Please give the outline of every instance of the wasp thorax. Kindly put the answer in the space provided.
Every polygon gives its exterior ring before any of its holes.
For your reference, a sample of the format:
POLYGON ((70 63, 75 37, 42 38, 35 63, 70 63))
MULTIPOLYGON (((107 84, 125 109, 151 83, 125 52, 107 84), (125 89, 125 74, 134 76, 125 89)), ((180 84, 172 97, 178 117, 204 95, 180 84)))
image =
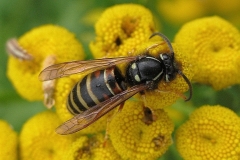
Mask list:
POLYGON ((147 82, 148 81, 157 81, 161 79, 161 74, 162 76, 163 72, 162 62, 155 58, 153 57, 147 56, 142 58, 141 58, 129 64, 129 65, 126 72, 126 76, 127 82, 131 85, 142 84, 147 82))

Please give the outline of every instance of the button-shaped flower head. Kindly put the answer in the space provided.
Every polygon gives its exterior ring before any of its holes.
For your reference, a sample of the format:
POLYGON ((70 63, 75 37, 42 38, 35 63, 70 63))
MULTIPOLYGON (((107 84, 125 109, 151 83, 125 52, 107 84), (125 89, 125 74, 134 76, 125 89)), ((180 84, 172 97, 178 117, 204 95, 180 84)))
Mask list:
POLYGON ((19 94, 24 98, 31 101, 38 100, 43 100, 43 96, 42 82, 38 80, 38 76, 41 70, 46 67, 45 64, 48 59, 53 59, 54 62, 50 62, 50 64, 82 59, 84 58, 83 50, 81 45, 76 39, 74 35, 64 28, 59 26, 51 25, 45 25, 33 29, 22 36, 16 41, 9 41, 7 45, 8 52, 12 52, 9 57, 8 63, 7 74, 12 83, 19 94), (16 56, 21 54, 30 55, 31 58, 20 58, 16 56))
POLYGON ((73 135, 63 136, 59 135, 55 133, 55 129, 61 122, 57 115, 57 114, 54 113, 49 111, 45 111, 34 116, 27 121, 24 125, 21 131, 20 136, 20 156, 22 160, 36 159, 43 160, 43 159, 48 160, 56 160, 63 159, 64 155, 64 154, 69 148, 74 139, 73 135))
POLYGON ((174 126, 172 122, 166 113, 163 109, 152 111, 148 108, 143 109, 143 103, 135 101, 126 101, 124 107, 122 110, 114 115, 111 121, 108 129, 111 141, 114 147, 119 154, 124 159, 155 159, 160 156, 164 154, 172 142, 172 138, 171 135, 173 131, 174 126))
POLYGON ((7 122, 3 120, 0 120, 0 130, 1 128, 0 137, 0 149, 1 147, 0 155, 1 159, 8 160, 17 160, 18 150, 17 151, 18 138, 17 134, 7 122))
POLYGON ((218 105, 216 106, 203 106, 193 112, 190 117, 188 121, 181 126, 177 131, 176 136, 176 142, 177 148, 180 153, 185 160, 213 159, 239 159, 240 149, 240 120, 238 116, 234 112, 227 108, 218 105))
POLYGON ((134 4, 120 4, 122 5, 117 5, 109 8, 105 10, 95 25, 95 29, 96 35, 95 41, 90 43, 90 48, 95 58, 99 58, 108 56, 113 57, 125 56, 136 48, 142 43, 148 40, 149 37, 155 30, 153 19, 153 17, 150 11, 144 7, 140 5, 134 4))
POLYGON ((177 34, 175 38, 175 43, 183 46, 184 52, 190 56, 192 65, 196 68, 195 73, 193 80, 200 83, 209 84, 216 90, 222 89, 232 85, 240 83, 240 67, 239 63, 240 59, 240 33, 235 27, 225 20, 216 16, 198 19, 185 24, 180 30, 177 34))
POLYGON ((204 5, 202 3, 206 1, 187 0, 174 0, 170 1, 166 0, 159 0, 157 6, 160 13, 166 20, 167 21, 173 23, 171 24, 179 25, 188 21, 195 18, 203 16, 205 13, 206 15, 206 9, 204 5), (175 12, 169 12, 169 8, 170 9, 175 12))

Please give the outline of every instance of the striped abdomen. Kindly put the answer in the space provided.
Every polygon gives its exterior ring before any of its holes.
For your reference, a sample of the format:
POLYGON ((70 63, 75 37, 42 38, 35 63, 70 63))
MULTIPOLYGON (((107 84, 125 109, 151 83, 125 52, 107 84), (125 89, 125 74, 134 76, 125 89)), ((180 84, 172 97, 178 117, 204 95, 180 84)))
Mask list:
POLYGON ((78 114, 88 109, 89 108, 94 106, 110 98, 126 89, 123 76, 121 74, 117 67, 109 67, 111 68, 107 68, 104 70, 99 70, 87 75, 74 86, 68 97, 67 106, 69 110, 72 114, 78 114))

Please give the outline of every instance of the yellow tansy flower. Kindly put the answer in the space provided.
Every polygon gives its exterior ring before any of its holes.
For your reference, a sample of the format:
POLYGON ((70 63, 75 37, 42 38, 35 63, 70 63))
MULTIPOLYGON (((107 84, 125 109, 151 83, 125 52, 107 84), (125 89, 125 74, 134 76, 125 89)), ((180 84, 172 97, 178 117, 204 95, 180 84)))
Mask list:
MULTIPOLYGON (((56 89, 54 99, 55 97, 56 104, 55 102, 56 111, 62 121, 63 122, 73 117, 73 116, 69 111, 67 108, 67 104, 68 96, 74 86, 79 80, 83 78, 84 74, 75 74, 77 75, 72 75, 67 77, 61 78, 56 82, 56 89)), ((105 130, 107 122, 108 116, 107 114, 106 116, 104 116, 89 126, 80 131, 79 134, 90 134, 105 130)))
POLYGON ((69 148, 73 140, 73 135, 63 136, 59 135, 55 133, 55 129, 61 122, 57 115, 57 114, 54 113, 50 111, 46 111, 41 113, 40 113, 29 119, 24 125, 21 131, 20 136, 20 155, 22 160, 27 160, 31 159, 40 160, 58 160, 63 159, 64 155, 64 154, 69 148))
POLYGON ((64 28, 54 25, 44 25, 33 29, 22 36, 18 40, 19 45, 32 57, 32 60, 23 60, 10 56, 8 61, 7 74, 9 78, 13 84, 19 94, 24 98, 31 101, 36 100, 43 100, 42 82, 39 81, 38 76, 40 72, 43 68, 43 64, 46 58, 50 56, 54 56, 56 60, 55 59, 55 63, 57 63, 75 60, 83 59, 84 55, 82 47, 80 43, 76 39, 74 35, 64 28))
POLYGON ((1 128, 0 137, 0 149, 1 147, 0 155, 0 159, 3 160, 15 160, 19 159, 17 157, 18 153, 17 148, 18 138, 17 134, 6 121, 2 120, 0 120, 0 130, 1 128))
POLYGON ((74 142, 70 145, 65 157, 65 159, 70 160, 115 160, 119 160, 120 158, 119 156, 114 149, 111 144, 110 141, 104 139, 104 136, 101 134, 97 134, 91 137, 83 136, 80 137, 74 142))
POLYGON ((153 114, 151 114, 150 109, 143 113, 143 103, 141 102, 134 101, 128 100, 130 101, 125 102, 124 108, 119 112, 114 115, 111 121, 108 129, 111 141, 114 147, 119 154, 124 159, 155 159, 160 156, 164 154, 172 142, 171 134, 172 134, 174 126, 173 123, 167 115, 162 109, 158 110, 154 110, 153 114))
POLYGON ((211 17, 198 19, 185 24, 176 35, 175 40, 175 44, 183 46, 186 55, 187 54, 191 57, 191 61, 196 68, 194 78, 193 76, 193 81, 206 84, 210 84, 214 89, 219 90, 235 84, 240 84, 240 67, 239 63, 240 59, 240 35, 238 30, 233 26, 222 18, 215 16, 211 17))
POLYGON ((193 112, 190 117, 188 121, 181 126, 177 131, 176 136, 176 142, 177 148, 180 153, 185 160, 195 160, 218 159, 225 159, 238 160, 240 157, 240 142, 239 144, 240 138, 240 120, 238 116, 234 112, 227 108, 218 105, 214 106, 210 106, 206 105, 201 107, 193 112))
POLYGON ((153 17, 150 11, 144 7, 140 5, 134 4, 123 4, 117 5, 106 9, 99 19, 95 25, 96 36, 95 41, 90 43, 90 48, 95 58, 99 58, 108 56, 109 57, 114 57, 125 56, 132 51, 142 43, 148 40, 149 36, 156 30, 154 26, 153 17))
POLYGON ((196 18, 200 17, 206 13, 206 9, 204 5, 203 1, 193 0, 171 0, 173 1, 165 0, 158 0, 158 4, 157 6, 160 13, 166 20, 174 24, 176 24, 178 25, 193 19, 196 18), (172 12, 169 11, 171 10, 172 12))
POLYGON ((216 13, 224 15, 230 16, 235 13, 235 14, 239 13, 240 5, 240 1, 238 0, 224 1, 226 0, 211 0, 207 1, 203 1, 204 4, 211 14, 212 13, 216 13))

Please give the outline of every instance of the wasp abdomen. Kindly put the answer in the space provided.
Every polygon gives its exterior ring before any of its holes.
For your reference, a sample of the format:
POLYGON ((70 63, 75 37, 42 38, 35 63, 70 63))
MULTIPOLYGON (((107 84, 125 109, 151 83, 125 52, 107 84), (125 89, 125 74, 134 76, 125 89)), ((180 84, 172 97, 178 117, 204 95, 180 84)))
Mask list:
POLYGON ((124 82, 124 79, 117 67, 111 67, 103 70, 99 70, 87 75, 74 86, 68 97, 67 105, 69 110, 72 114, 78 114, 86 110, 91 107, 95 106, 95 105, 108 99, 121 92, 126 89, 124 82))

